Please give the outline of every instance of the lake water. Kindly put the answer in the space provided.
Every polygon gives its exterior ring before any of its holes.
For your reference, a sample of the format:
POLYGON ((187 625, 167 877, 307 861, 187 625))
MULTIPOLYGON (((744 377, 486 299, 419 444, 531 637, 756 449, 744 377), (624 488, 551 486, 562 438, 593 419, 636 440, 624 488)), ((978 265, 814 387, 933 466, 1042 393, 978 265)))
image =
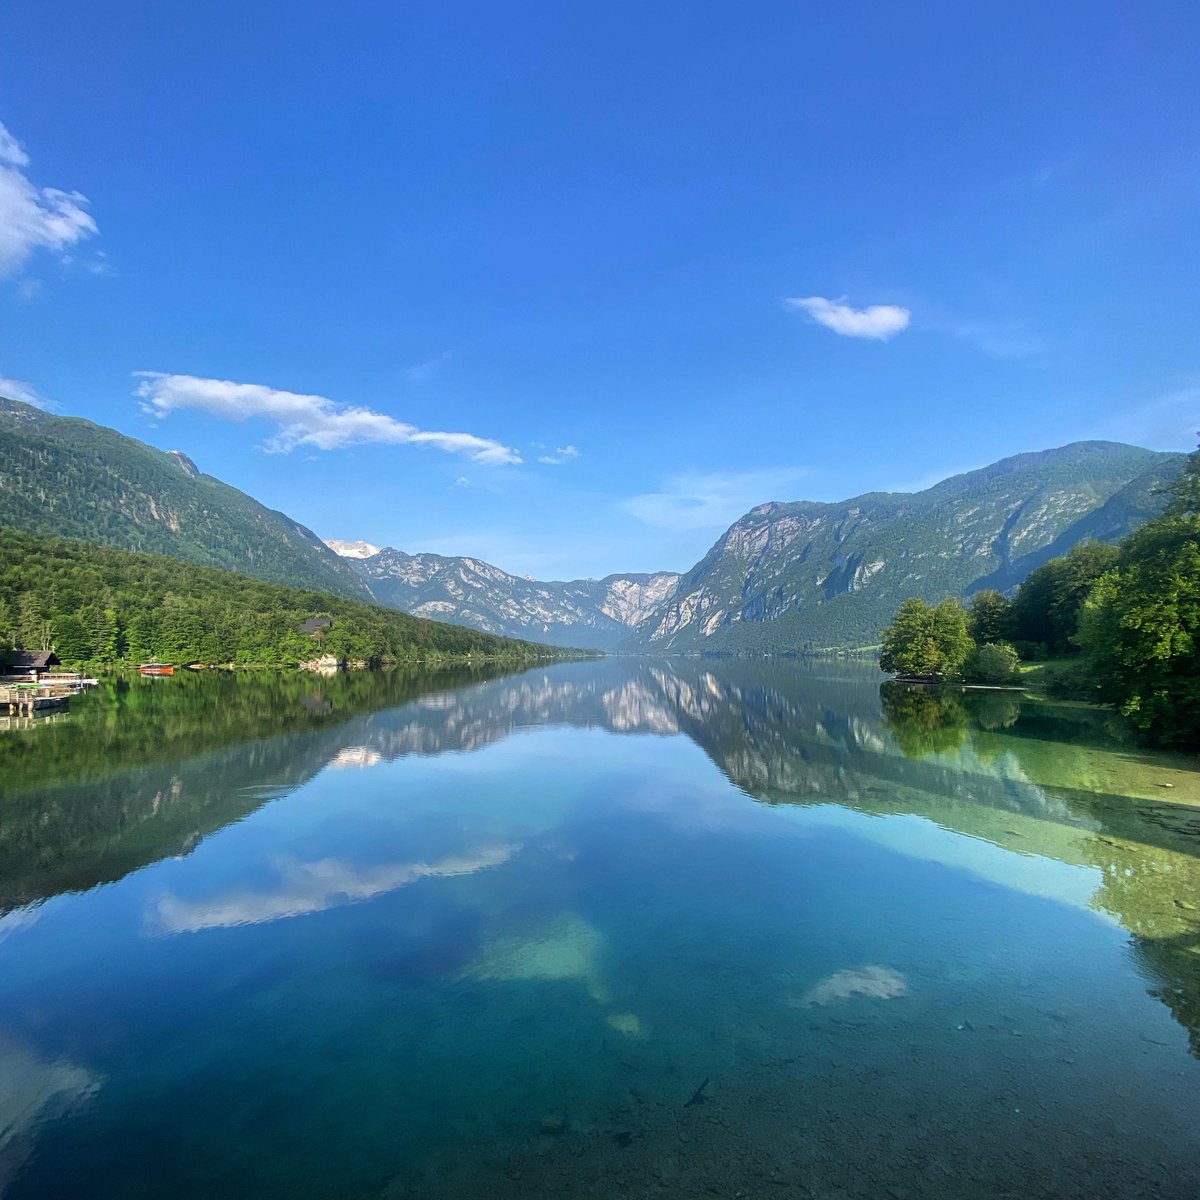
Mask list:
POLYGON ((1200 806, 1194 762, 1139 752, 1102 713, 1000 696, 942 697, 880 690, 877 670, 834 664, 606 660, 499 673, 201 676, 111 684, 78 702, 66 720, 0 733, 0 1188, 4 1200, 477 1197, 1197 1197, 1200 1189, 1200 806))

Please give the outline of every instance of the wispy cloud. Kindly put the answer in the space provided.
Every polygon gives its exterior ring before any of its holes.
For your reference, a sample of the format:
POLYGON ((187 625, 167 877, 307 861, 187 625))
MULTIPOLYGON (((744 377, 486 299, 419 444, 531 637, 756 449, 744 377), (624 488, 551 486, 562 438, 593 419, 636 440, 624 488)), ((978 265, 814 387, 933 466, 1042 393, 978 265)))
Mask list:
POLYGON ((181 900, 169 894, 160 899, 149 915, 147 925, 158 932, 174 934, 263 923, 322 912, 345 904, 361 902, 431 878, 451 878, 470 875, 504 865, 519 851, 519 844, 498 844, 485 846, 433 862, 411 862, 363 867, 332 858, 307 863, 285 858, 274 863, 278 877, 276 887, 265 891, 238 889, 221 896, 201 901, 181 900))
POLYGON ((784 498, 807 472, 806 468, 783 468, 740 472, 685 472, 668 477, 659 491, 638 495, 621 502, 620 509, 650 526, 675 532, 725 528, 748 510, 768 501, 784 498))
POLYGON ((406 367, 403 371, 405 378, 414 382, 422 382, 432 377, 450 360, 451 356, 448 351, 406 367))
POLYGON ((143 411, 156 418, 165 418, 177 410, 194 409, 237 424, 255 418, 272 422, 278 430, 262 444, 269 453, 288 453, 303 445, 326 451, 367 444, 405 444, 434 447, 445 452, 463 455, 486 466, 521 463, 519 452, 496 441, 467 433, 428 431, 367 408, 338 402, 319 395, 299 394, 262 385, 145 371, 134 373, 141 380, 136 393, 142 400, 143 411))
POLYGON ((1044 341, 1019 324, 1009 324, 975 321, 951 323, 947 328, 948 332, 971 343, 984 353, 995 358, 1020 358, 1039 354, 1045 347, 1044 341))
POLYGON ((0 376, 0 397, 20 401, 50 411, 55 411, 58 407, 56 403, 43 395, 29 383, 11 378, 0 376))
POLYGON ((1194 450, 1200 435, 1200 382, 1188 384, 1146 403, 1133 406, 1109 419, 1098 432, 1103 436, 1163 450, 1194 450))
POLYGON ((824 297, 813 296, 804 298, 786 298, 783 303, 790 310, 803 312, 813 321, 840 335, 884 341, 888 340, 909 326, 911 313, 908 309, 893 305, 872 305, 860 309, 847 305, 845 296, 835 301, 824 297))
POLYGON ((8 130, 0 123, 0 277, 13 275, 20 270, 36 250, 44 248, 63 255, 69 247, 99 232, 96 223, 86 209, 87 199, 77 192, 37 186, 24 173, 31 161, 24 149, 8 130))
POLYGON ((1061 158, 1044 164, 1033 173, 1029 180, 1029 184, 1034 188, 1043 188, 1052 183, 1057 183, 1065 177, 1075 173, 1083 161, 1083 157, 1078 151, 1074 151, 1061 158))
POLYGON ((580 451, 573 445, 554 448, 552 452, 540 455, 537 460, 540 464, 553 465, 561 465, 580 457, 580 451))

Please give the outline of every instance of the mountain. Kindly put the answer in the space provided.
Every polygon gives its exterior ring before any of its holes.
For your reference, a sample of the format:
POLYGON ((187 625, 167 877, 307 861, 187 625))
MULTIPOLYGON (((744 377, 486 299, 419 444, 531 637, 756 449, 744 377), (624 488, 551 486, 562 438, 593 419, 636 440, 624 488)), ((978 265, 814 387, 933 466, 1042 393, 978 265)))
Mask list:
POLYGON ((64 662, 135 663, 157 657, 172 663, 287 665, 327 656, 352 662, 412 664, 434 660, 499 658, 522 659, 555 657, 544 647, 446 623, 426 620, 377 604, 251 578, 243 574, 75 540, 42 537, 0 527, 0 642, 54 649, 64 662))
POLYGON ((534 640, 556 646, 611 650, 672 593, 679 577, 672 573, 610 575, 602 579, 561 582, 542 582, 518 577, 477 559, 426 554, 411 555, 389 547, 365 556, 359 551, 369 543, 331 541, 327 544, 345 556, 379 601, 411 614, 470 627, 498 635, 534 640))
POLYGON ((765 653, 873 645, 903 599, 914 595, 933 600, 988 588, 1009 589, 1044 562, 1088 538, 1114 542, 1155 514, 1160 504, 1154 490, 1178 473, 1185 456, 1095 440, 1009 458, 916 493, 871 493, 838 503, 800 502, 763 504, 739 519, 621 646, 628 651, 765 653))
POLYGON ((344 541, 336 539, 327 539, 324 543, 340 557, 355 559, 363 559, 371 557, 380 553, 381 548, 362 540, 356 541, 344 541))
POLYGON ((370 600, 370 591, 350 566, 307 528, 199 470, 195 463, 180 451, 165 452, 81 418, 56 416, 24 403, 0 398, 0 524, 26 533, 71 538, 228 569, 268 581, 370 600))

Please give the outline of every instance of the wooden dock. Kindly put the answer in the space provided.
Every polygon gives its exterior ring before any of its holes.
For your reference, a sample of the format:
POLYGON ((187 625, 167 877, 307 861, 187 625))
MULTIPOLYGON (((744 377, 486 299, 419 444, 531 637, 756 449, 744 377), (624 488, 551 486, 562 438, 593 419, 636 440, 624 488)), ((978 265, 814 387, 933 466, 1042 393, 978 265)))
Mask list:
POLYGON ((71 696, 76 689, 61 683, 0 685, 0 713, 16 716, 32 717, 37 714, 54 710, 62 711, 67 708, 71 696))

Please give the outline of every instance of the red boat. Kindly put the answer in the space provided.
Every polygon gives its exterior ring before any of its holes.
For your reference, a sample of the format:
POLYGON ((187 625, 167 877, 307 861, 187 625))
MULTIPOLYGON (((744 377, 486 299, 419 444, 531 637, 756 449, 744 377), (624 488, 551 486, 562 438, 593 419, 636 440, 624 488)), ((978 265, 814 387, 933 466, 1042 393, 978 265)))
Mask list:
POLYGON ((175 666, 170 664, 148 663, 140 666, 139 671, 141 676, 148 677, 161 677, 172 676, 175 672, 175 666))

